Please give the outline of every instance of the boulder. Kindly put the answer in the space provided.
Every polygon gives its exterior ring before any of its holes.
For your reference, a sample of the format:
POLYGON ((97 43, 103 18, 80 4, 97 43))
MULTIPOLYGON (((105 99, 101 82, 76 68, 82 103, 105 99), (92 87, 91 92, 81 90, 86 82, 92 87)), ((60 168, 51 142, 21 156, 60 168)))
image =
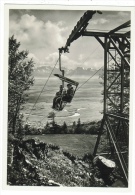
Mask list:
POLYGON ((53 181, 54 180, 49 180, 48 182, 49 186, 60 186, 62 185, 58 183, 53 181))
POLYGON ((102 156, 98 156, 94 158, 93 163, 95 165, 98 167, 102 174, 109 174, 114 170, 116 166, 115 162, 106 158, 102 156))

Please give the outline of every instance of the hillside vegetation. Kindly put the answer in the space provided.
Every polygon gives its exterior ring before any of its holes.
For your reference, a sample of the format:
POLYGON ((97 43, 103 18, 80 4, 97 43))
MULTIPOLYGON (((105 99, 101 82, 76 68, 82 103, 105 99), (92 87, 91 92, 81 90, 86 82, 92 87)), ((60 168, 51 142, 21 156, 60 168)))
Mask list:
POLYGON ((37 142, 36 140, 32 139, 26 140, 21 142, 16 139, 10 139, 10 143, 15 142, 17 143, 13 150, 13 157, 12 162, 8 163, 8 185, 25 186, 67 186, 98 187, 102 187, 114 185, 116 178, 117 180, 117 175, 115 171, 110 174, 104 174, 99 170, 98 166, 93 164, 93 158, 91 154, 87 154, 80 158, 75 156, 68 152, 63 150, 58 146, 41 142, 37 142))
POLYGON ((39 127, 40 128, 35 127, 31 127, 29 124, 25 124, 24 129, 24 134, 29 135, 34 135, 51 134, 89 134, 96 135, 98 134, 101 123, 101 121, 94 121, 85 123, 81 123, 80 117, 77 122, 76 124, 75 120, 72 125, 67 125, 65 121, 63 124, 64 125, 58 125, 53 118, 50 123, 47 122, 45 126, 43 128, 39 127))

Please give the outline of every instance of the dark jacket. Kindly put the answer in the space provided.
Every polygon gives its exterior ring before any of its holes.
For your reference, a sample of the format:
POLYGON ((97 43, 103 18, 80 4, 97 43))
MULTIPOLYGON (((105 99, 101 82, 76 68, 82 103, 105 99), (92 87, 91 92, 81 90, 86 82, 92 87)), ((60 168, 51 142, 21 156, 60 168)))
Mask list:
POLYGON ((71 88, 67 90, 67 96, 71 98, 73 98, 74 94, 74 90, 72 86, 71 88))
POLYGON ((62 94, 62 90, 59 90, 56 94, 56 96, 61 96, 62 94))

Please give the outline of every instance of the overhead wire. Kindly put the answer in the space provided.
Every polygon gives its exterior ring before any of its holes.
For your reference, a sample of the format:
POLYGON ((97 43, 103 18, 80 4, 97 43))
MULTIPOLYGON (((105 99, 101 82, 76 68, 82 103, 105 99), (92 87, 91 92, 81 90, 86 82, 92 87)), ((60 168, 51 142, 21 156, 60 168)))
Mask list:
MULTIPOLYGON (((78 89, 79 89, 84 85, 98 73, 103 67, 102 65, 92 76, 90 76, 81 86, 80 85, 76 91, 78 91, 78 89)), ((97 46, 93 51, 90 56, 86 58, 82 64, 83 65, 86 60, 89 59, 92 54, 97 50, 99 46, 97 46)), ((43 119, 46 117, 44 117, 38 122, 42 123, 40 122, 44 120, 43 119)), ((57 63, 56 63, 51 73, 52 74, 53 71, 57 63)), ((108 63, 113 59, 111 59, 106 63, 108 63)), ((50 75, 48 78, 49 81, 50 76, 52 75, 50 75)), ((57 61, 58 63, 58 60, 57 61)), ((42 91, 43 93, 43 90, 42 91)), ((33 108, 32 107, 32 109, 33 109, 33 108)))
POLYGON ((95 52, 99 47, 101 45, 98 45, 93 51, 92 53, 90 53, 92 54, 85 58, 85 59, 81 65, 82 65, 91 57, 93 53, 95 53, 95 52))
POLYGON ((78 91, 78 89, 79 89, 88 82, 91 78, 95 76, 99 71, 100 70, 104 67, 103 66, 101 67, 91 76, 80 86, 78 88, 76 91, 78 91))
POLYGON ((50 74, 43 87, 41 91, 40 92, 40 93, 35 102, 27 118, 26 117, 26 122, 28 120, 31 114, 33 109, 38 101, 41 95, 44 90, 44 89, 52 74, 52 73, 54 70, 59 60, 59 58, 58 58, 50 74))
MULTIPOLYGON (((85 84, 93 77, 100 71, 98 70, 100 70, 105 66, 102 66, 91 76, 80 86, 78 88, 76 91, 80 88, 85 84)), ((107 61, 107 65, 112 59, 111 57, 111 59, 107 61)), ((117 52, 116 57, 118 54, 117 52)))
MULTIPOLYGON (((81 66, 91 57, 94 52, 95 54, 95 52, 99 47, 101 45, 98 45, 89 56, 85 58, 86 59, 82 62, 81 66)), ((53 68, 53 70, 54 70, 54 69, 53 68)), ((53 72, 53 71, 52 70, 52 72, 53 72)))
MULTIPOLYGON (((91 54, 91 55, 89 55, 86 59, 85 57, 85 59, 81 65, 83 65, 90 57, 91 56, 92 56, 93 52, 94 54, 95 52, 99 47, 101 45, 98 45, 93 51, 91 54)), ((45 117, 39 121, 40 123, 45 117)))
MULTIPOLYGON (((89 80, 96 75, 98 71, 102 68, 103 68, 103 66, 99 68, 91 77, 86 81, 79 87, 78 88, 76 91, 78 91, 78 89, 80 89, 87 81, 88 83, 88 80, 89 80)), ((41 123, 44 119, 46 117, 43 117, 39 122, 41 123)))

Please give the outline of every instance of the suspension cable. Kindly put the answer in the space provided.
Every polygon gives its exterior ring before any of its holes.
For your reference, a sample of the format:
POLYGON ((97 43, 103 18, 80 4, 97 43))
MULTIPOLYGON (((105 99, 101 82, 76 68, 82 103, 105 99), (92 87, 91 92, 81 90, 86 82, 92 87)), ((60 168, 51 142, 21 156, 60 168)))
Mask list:
POLYGON ((95 52, 99 47, 101 45, 98 45, 89 56, 85 58, 85 59, 81 65, 83 65, 90 57, 90 55, 91 57, 94 52, 95 54, 95 52))
MULTIPOLYGON (((88 83, 88 80, 90 80, 96 73, 97 75, 97 72, 104 66, 100 67, 101 68, 97 70, 92 76, 79 87, 76 91, 82 87, 87 81, 88 83)), ((42 123, 40 122, 43 121, 45 117, 44 117, 38 122, 42 123)))
POLYGON ((33 109, 38 101, 41 95, 44 90, 45 87, 51 76, 53 71, 54 71, 54 69, 56 66, 59 60, 59 58, 58 58, 50 74, 43 87, 41 91, 34 104, 27 118, 26 117, 26 121, 29 119, 30 115, 31 114, 33 109))
POLYGON ((91 76, 80 86, 78 88, 76 91, 79 89, 85 84, 93 77, 99 72, 99 69, 100 71, 103 67, 104 66, 101 67, 91 76))
MULTIPOLYGON (((81 67, 90 57, 90 55, 91 57, 93 53, 94 54, 97 49, 98 49, 100 45, 98 45, 89 56, 85 58, 86 59, 82 62, 81 67)), ((100 70, 102 68, 101 66, 100 70)), ((99 71, 98 69, 97 73, 99 71)), ((88 81, 90 79, 89 77, 88 81)), ((92 76, 93 77, 95 74, 92 76)), ((84 84, 85 84, 85 83, 84 82, 84 84)), ((80 88, 80 87, 79 86, 79 88, 80 88)), ((78 89, 77 88, 77 90, 78 90, 78 89)))
MULTIPOLYGON (((105 66, 102 66, 91 76, 80 86, 78 88, 76 91, 89 81, 89 80, 99 72, 99 70, 100 70, 105 66)), ((111 59, 107 61, 107 65, 112 59, 111 57, 111 59)), ((117 53, 116 56, 118 55, 117 53)))
MULTIPOLYGON (((95 53, 95 52, 99 47, 101 45, 98 45, 93 51, 91 54, 91 55, 90 55, 86 58, 85 59, 81 65, 83 65, 86 60, 88 60, 93 53, 95 53)), ((40 122, 46 117, 44 117, 38 122, 40 122)), ((101 66, 100 70, 102 68, 101 66)), ((99 71, 98 69, 97 73, 99 71)), ((88 81, 90 79, 89 77, 88 81)), ((83 86, 85 84, 84 82, 83 86)), ((79 86, 78 90, 80 88, 79 86)), ((96 73, 93 75, 94 76, 96 73)))
MULTIPOLYGON (((79 89, 91 79, 104 67, 102 66, 91 76, 80 86, 78 88, 76 91, 79 89)), ((82 66, 84 62, 97 50, 99 46, 97 46, 94 50, 89 57, 86 58, 82 64, 82 66)), ((58 59, 51 73, 51 75, 53 71, 58 61, 58 59)), ((43 117, 39 122, 43 121, 45 117, 43 117)), ((113 59, 111 59, 106 63, 108 63, 113 59)), ((49 75, 49 77, 50 77, 50 76, 49 75)), ((48 78, 48 80, 49 80, 49 79, 48 78)), ((42 91, 43 91, 43 90, 42 89, 42 91)), ((32 109, 33 109, 33 108, 32 107, 32 109)))

